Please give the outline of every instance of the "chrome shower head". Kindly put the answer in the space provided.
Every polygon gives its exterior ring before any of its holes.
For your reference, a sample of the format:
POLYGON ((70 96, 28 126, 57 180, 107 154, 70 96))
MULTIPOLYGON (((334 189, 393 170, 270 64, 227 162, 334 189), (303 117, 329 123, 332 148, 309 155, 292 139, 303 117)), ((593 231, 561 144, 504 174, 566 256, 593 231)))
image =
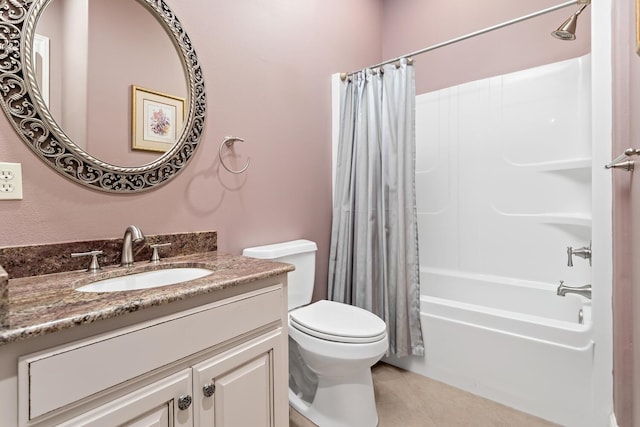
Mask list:
POLYGON ((575 34, 577 21, 577 18, 588 5, 590 3, 582 3, 577 11, 570 17, 556 30, 551 33, 552 36, 558 39, 563 40, 575 40, 576 38, 575 34))

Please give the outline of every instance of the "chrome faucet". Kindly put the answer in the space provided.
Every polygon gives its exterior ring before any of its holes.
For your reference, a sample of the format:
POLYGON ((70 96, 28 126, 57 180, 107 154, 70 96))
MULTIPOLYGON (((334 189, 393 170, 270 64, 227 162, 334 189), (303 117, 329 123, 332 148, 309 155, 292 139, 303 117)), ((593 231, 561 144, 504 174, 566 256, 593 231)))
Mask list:
POLYGON ((129 266, 133 265, 134 261, 133 253, 132 248, 132 242, 139 242, 144 240, 145 238, 142 232, 138 227, 134 225, 129 225, 124 234, 122 247, 121 258, 121 266, 129 266))
POLYGON ((592 289, 591 283, 586 285, 574 287, 570 286, 564 285, 564 281, 561 280, 559 285, 557 289, 557 296, 564 296, 568 293, 574 293, 580 295, 589 299, 591 299, 592 289))

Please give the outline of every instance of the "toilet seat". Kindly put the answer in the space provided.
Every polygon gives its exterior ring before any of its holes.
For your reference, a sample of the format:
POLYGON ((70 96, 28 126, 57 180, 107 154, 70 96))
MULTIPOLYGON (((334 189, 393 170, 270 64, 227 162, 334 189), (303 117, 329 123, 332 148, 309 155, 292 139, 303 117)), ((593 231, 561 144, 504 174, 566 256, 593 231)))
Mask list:
POLYGON ((290 325, 300 331, 314 337, 326 340, 343 343, 370 343, 380 341, 386 337, 386 325, 382 319, 370 312, 358 307, 332 301, 323 300, 294 310, 289 313, 290 325))

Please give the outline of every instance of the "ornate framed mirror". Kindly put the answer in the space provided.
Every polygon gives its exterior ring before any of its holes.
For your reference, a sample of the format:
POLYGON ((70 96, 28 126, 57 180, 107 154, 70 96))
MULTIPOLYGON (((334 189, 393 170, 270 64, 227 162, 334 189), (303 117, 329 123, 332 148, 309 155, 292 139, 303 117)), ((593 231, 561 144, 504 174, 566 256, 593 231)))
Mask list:
POLYGON ((182 24, 163 0, 19 0, 0 2, 0 102, 7 118, 26 145, 48 165, 67 178, 92 189, 115 193, 133 193, 153 189, 167 182, 186 166, 196 149, 204 128, 206 97, 203 75, 196 53, 182 24), (103 26, 112 25, 116 18, 119 25, 106 35, 103 26), (133 33, 122 33, 128 27, 133 33), (122 23, 125 16, 130 23, 122 23))

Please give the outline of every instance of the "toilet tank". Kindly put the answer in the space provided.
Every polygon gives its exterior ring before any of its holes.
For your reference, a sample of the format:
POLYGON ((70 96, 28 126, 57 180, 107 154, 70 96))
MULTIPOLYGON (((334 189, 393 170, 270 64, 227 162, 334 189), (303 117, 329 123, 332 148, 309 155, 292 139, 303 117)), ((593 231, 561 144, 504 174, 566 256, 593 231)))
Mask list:
POLYGON ((295 240, 285 242, 243 249, 243 256, 282 262, 291 264, 295 266, 295 270, 288 273, 288 308, 289 310, 311 303, 314 286, 315 270, 315 262, 317 247, 316 243, 308 240, 295 240))

